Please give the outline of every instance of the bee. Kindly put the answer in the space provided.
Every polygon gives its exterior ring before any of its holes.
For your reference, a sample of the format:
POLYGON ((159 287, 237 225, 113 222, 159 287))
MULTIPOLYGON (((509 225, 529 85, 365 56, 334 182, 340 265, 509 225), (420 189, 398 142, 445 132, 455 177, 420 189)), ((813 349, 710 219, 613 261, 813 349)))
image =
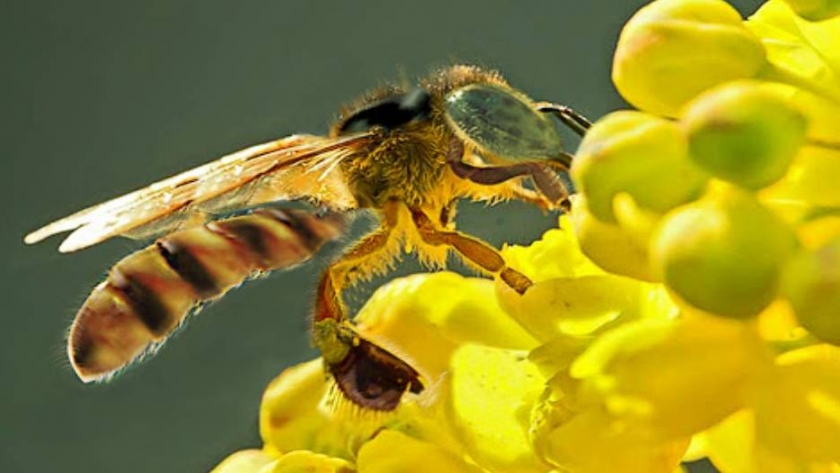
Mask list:
POLYGON ((431 268, 443 267, 450 252, 481 273, 496 277, 521 294, 533 284, 524 274, 508 266, 498 251, 480 239, 455 230, 454 216, 459 199, 492 202, 515 198, 549 210, 569 208, 568 193, 561 176, 569 167, 573 156, 563 149, 552 115, 582 137, 591 123, 565 105, 535 101, 510 86, 498 72, 458 64, 438 71, 414 87, 392 85, 375 90, 343 110, 327 136, 296 135, 254 146, 55 221, 24 237, 28 245, 58 233, 71 231, 58 250, 73 253, 118 235, 139 238, 157 237, 153 244, 122 259, 110 271, 105 281, 95 287, 77 314, 68 336, 68 355, 76 374, 85 382, 106 379, 135 360, 153 351, 200 305, 217 298, 244 281, 270 271, 287 268, 309 259, 323 244, 342 235, 346 214, 365 209, 377 217, 379 226, 346 249, 320 276, 312 320, 312 339, 339 391, 359 407, 380 411, 394 410, 405 393, 419 393, 425 388, 421 376, 409 363, 360 335, 351 322, 341 294, 360 281, 385 272, 401 251, 417 253, 422 263, 431 268), (303 200, 324 211, 319 213, 285 209, 281 203, 303 200))

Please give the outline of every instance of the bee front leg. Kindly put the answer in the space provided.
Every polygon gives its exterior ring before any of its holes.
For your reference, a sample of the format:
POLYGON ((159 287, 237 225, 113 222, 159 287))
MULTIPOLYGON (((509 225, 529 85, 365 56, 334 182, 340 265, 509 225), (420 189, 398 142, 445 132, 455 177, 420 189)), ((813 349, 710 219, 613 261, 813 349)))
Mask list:
POLYGON ((462 161, 464 150, 463 145, 455 140, 451 146, 447 158, 447 162, 455 174, 459 177, 483 185, 496 185, 518 177, 527 176, 532 179, 537 190, 550 204, 568 210, 568 197, 569 193, 562 180, 557 173, 568 169, 565 164, 551 160, 523 162, 500 166, 475 166, 462 161))
POLYGON ((568 191, 557 173, 547 164, 536 162, 519 163, 506 166, 498 166, 478 167, 460 161, 449 164, 457 176, 482 185, 495 185, 517 177, 526 176, 531 177, 537 190, 553 206, 558 206, 564 209, 568 209, 568 191))

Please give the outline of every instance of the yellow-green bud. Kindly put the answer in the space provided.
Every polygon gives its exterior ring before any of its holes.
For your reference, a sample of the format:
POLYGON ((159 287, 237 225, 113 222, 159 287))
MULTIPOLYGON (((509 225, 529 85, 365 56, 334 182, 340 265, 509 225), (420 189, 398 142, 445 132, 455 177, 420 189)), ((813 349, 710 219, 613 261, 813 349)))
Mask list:
POLYGON ((676 210, 665 217, 651 241, 651 264, 669 288, 684 301, 699 309, 727 317, 746 318, 757 314, 775 299, 781 267, 797 244, 792 230, 775 214, 763 206, 751 195, 736 188, 727 186, 713 191, 702 199, 676 210))
POLYGON ((688 158, 687 141, 678 125, 671 121, 648 114, 634 111, 618 111, 610 114, 601 119, 588 131, 579 148, 571 170, 571 175, 578 190, 587 196, 589 209, 595 217, 604 222, 612 223, 616 221, 613 206, 615 196, 623 192, 629 194, 640 208, 660 212, 664 212, 696 198, 701 194, 707 179, 706 174, 688 158))
POLYGON ((618 90, 625 99, 639 109, 666 116, 677 116, 682 106, 699 93, 711 87, 731 80, 754 77, 765 63, 765 52, 760 40, 744 26, 737 11, 723 0, 657 0, 639 10, 626 24, 619 37, 613 65, 612 78, 618 90))
POLYGON ((840 345, 840 238, 836 238, 821 248, 813 252, 802 252, 792 259, 786 267, 782 285, 782 291, 793 307, 798 321, 816 337, 829 343, 840 345))
POLYGON ((804 141, 807 127, 806 117, 790 103, 756 82, 743 81, 726 84, 703 93, 687 106, 682 122, 688 138, 691 158, 699 165, 717 177, 749 189, 757 190, 778 181, 786 172, 791 162, 804 141))
POLYGON ((647 244, 641 244, 636 236, 615 224, 606 223, 595 218, 588 209, 586 200, 578 196, 574 203, 571 218, 575 233, 578 237, 581 251, 598 266, 607 271, 617 274, 647 281, 654 281, 650 268, 647 244))
POLYGON ((819 21, 831 18, 840 14, 840 0, 784 0, 798 15, 807 20, 812 21, 819 21))

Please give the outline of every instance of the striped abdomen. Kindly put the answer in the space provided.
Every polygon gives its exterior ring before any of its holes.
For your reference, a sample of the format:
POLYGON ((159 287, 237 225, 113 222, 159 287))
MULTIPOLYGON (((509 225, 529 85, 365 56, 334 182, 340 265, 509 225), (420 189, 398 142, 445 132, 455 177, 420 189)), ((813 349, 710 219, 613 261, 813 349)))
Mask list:
POLYGON ((261 209, 247 215, 217 221, 169 234, 153 244, 122 259, 112 268, 106 280, 95 288, 77 314, 68 336, 68 354, 72 365, 79 377, 86 382, 103 379, 125 366, 165 340, 198 304, 221 296, 228 290, 263 272, 289 267, 307 260, 326 242, 339 237, 343 229, 343 219, 338 215, 319 217, 302 211, 273 209, 261 209))

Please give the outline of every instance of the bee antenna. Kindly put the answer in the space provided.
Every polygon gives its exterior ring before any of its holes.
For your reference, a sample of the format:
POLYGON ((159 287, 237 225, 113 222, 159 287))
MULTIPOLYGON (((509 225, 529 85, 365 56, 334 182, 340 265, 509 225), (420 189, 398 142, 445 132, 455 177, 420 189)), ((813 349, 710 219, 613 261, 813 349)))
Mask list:
POLYGON ((553 114, 558 117, 561 121, 565 125, 580 136, 584 136, 592 124, 588 119, 568 106, 549 102, 540 102, 535 105, 540 112, 553 114))

